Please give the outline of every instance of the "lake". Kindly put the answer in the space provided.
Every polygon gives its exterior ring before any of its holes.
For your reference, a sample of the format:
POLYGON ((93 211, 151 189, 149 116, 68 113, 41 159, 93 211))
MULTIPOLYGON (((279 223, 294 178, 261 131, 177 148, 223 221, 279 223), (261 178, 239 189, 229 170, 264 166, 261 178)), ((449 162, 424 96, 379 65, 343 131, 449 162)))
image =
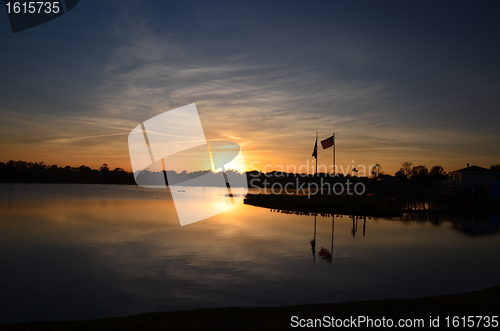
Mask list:
POLYGON ((377 218, 358 219, 347 215, 325 216, 298 215, 279 212, 240 203, 225 212, 205 220, 184 226, 180 226, 169 190, 147 189, 131 185, 29 184, 0 184, 0 289, 0 323, 37 321, 90 319, 134 314, 146 312, 234 306, 270 306, 338 302, 352 300, 404 298, 460 293, 482 289, 499 284, 500 274, 499 215, 407 216, 395 219, 377 218))

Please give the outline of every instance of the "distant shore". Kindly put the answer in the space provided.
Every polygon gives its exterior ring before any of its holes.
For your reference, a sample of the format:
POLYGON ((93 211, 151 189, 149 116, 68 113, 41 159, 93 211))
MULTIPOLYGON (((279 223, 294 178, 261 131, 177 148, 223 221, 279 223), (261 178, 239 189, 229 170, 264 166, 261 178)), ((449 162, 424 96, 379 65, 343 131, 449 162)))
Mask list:
MULTIPOLYGON (((291 327, 292 316, 297 316, 296 320, 301 318, 305 324, 308 319, 321 319, 325 316, 337 319, 350 319, 351 317, 364 316, 373 320, 382 318, 391 319, 396 322, 400 319, 419 319, 429 328, 430 317, 439 319, 439 327, 446 327, 446 317, 452 318, 466 316, 496 316, 498 321, 500 301, 500 285, 483 290, 469 293, 410 299, 357 301, 329 304, 316 304, 292 306, 259 308, 246 308, 240 307, 205 309, 186 311, 162 312, 148 313, 129 316, 86 321, 21 323, 15 324, 0 324, 0 330, 155 330, 282 330, 297 329, 291 327)), ((458 323, 462 323, 462 319, 456 319, 458 323)))

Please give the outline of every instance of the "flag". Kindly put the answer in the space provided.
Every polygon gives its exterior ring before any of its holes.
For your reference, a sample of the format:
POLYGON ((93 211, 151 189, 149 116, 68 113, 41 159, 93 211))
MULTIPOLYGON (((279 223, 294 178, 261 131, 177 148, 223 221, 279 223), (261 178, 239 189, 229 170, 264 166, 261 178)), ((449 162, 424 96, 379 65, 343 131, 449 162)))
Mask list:
POLYGON ((317 159, 317 138, 315 144, 313 151, 312 156, 313 157, 317 159))
POLYGON ((322 144, 323 149, 326 149, 334 145, 334 135, 332 135, 332 136, 326 139, 321 141, 321 146, 322 144))

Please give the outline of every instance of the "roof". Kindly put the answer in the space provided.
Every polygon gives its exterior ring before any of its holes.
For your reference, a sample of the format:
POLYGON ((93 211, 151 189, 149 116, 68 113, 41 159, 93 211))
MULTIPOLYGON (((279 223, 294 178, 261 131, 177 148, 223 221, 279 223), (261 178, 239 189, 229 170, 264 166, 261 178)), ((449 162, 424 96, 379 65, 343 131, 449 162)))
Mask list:
POLYGON ((473 165, 471 166, 457 170, 450 172, 451 173, 488 173, 495 172, 489 169, 473 165))

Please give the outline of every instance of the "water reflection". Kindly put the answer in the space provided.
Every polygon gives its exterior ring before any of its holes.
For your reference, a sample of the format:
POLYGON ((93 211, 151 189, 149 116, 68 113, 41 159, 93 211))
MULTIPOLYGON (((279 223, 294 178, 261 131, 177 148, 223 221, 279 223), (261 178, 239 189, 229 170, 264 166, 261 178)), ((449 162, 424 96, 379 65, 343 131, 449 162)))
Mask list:
MULTIPOLYGON (((419 209, 404 213, 401 217, 393 218, 385 218, 389 220, 402 222, 409 225, 411 222, 424 223, 428 222, 436 226, 440 226, 446 223, 451 223, 451 229, 455 230, 467 236, 478 237, 500 233, 500 214, 471 212, 461 212, 439 211, 424 209, 419 209)), ((358 221, 363 220, 362 235, 366 236, 367 220, 371 220, 371 217, 367 216, 348 215, 347 217, 352 220, 351 235, 355 237, 358 231, 358 221)), ((336 215, 308 213, 271 209, 270 212, 307 216, 335 217, 336 215)), ((337 215, 336 218, 342 218, 342 215, 337 215)), ((313 244, 313 240, 311 240, 311 245, 313 244)))
MULTIPOLYGON (((330 252, 327 248, 321 247, 321 249, 318 253, 318 256, 323 260, 327 261, 332 266, 333 258, 334 235, 334 230, 335 218, 332 214, 331 219, 332 217, 331 239, 331 245, 330 252)), ((316 255, 316 245, 317 223, 317 214, 314 214, 314 224, 313 239, 311 240, 310 241, 313 260, 313 264, 315 267, 316 255)))
MULTIPOLYGON (((154 197, 148 199, 147 194, 137 187, 137 199, 132 199, 134 187, 92 185, 84 187, 40 185, 32 186, 29 199, 14 199, 15 194, 10 194, 8 199, 0 199, 0 250, 0 287, 4 300, 0 301, 0 322, 82 319, 125 315, 151 311, 174 310, 229 306, 267 306, 437 295, 477 290, 497 283, 500 276, 500 259, 489 253, 500 249, 498 235, 484 235, 472 237, 463 232, 449 230, 456 225, 449 219, 441 222, 450 226, 435 226, 428 221, 414 221, 402 219, 362 218, 339 215, 304 214, 296 215, 241 204, 207 220, 181 227, 178 222, 172 200, 154 197), (371 282, 365 281, 368 274, 371 282)), ((24 191, 18 187, 10 192, 24 191)))
POLYGON ((498 235, 500 226, 500 214, 494 214, 486 215, 488 214, 476 215, 471 214, 462 219, 451 218, 452 225, 452 229, 472 237, 478 237, 495 234, 498 235))
MULTIPOLYGON (((436 226, 440 226, 444 223, 451 223, 451 229, 468 237, 479 238, 489 235, 498 235, 500 232, 500 214, 465 213, 435 212, 424 212, 420 210, 417 212, 406 213, 400 218, 392 218, 391 221, 399 221, 407 225, 413 222, 423 223, 428 222, 436 226)), ((321 214, 298 212, 270 209, 271 212, 276 213, 314 217, 313 228, 313 237, 310 241, 313 262, 313 266, 316 266, 316 256, 332 265, 334 258, 334 246, 335 218, 342 218, 344 215, 337 215, 321 214), (331 243, 330 250, 322 246, 318 253, 317 250, 317 219, 318 215, 325 218, 331 218, 331 243)), ((351 226, 350 235, 355 238, 358 231, 358 222, 362 222, 362 236, 366 236, 367 220, 371 220, 371 217, 363 216, 350 215, 346 217, 351 220, 351 226)))
POLYGON ((471 212, 447 212, 423 211, 415 212, 416 211, 403 214, 402 220, 406 223, 413 222, 429 222, 436 226, 440 226, 447 222, 451 222, 451 228, 465 235, 478 238, 489 235, 499 234, 500 224, 500 214, 471 212))
POLYGON ((312 240, 310 240, 311 247, 313 259, 313 265, 315 265, 316 249, 316 232, 317 216, 318 215, 314 214, 314 235, 312 240))
POLYGON ((329 262, 330 266, 332 266, 333 258, 334 237, 335 218, 336 217, 332 216, 332 220, 331 237, 331 247, 329 252, 328 249, 322 247, 319 253, 318 254, 322 259, 328 262, 329 262))

